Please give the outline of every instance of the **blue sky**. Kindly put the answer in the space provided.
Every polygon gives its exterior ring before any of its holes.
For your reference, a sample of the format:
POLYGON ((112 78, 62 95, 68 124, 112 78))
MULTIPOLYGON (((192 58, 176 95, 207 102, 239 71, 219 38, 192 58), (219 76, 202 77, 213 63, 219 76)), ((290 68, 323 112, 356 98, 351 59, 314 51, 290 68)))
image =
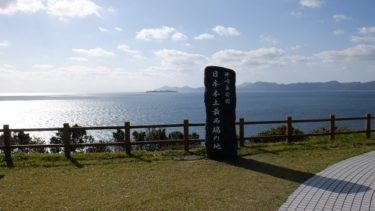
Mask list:
POLYGON ((219 65, 234 69, 237 73, 237 83, 261 81, 284 83, 325 81, 336 80, 344 82, 351 81, 375 81, 375 14, 372 10, 375 6, 374 0, 187 0, 36 0, 0 0, 0 92, 121 92, 142 91, 157 88, 164 85, 198 87, 203 85, 203 70, 206 65, 219 65))

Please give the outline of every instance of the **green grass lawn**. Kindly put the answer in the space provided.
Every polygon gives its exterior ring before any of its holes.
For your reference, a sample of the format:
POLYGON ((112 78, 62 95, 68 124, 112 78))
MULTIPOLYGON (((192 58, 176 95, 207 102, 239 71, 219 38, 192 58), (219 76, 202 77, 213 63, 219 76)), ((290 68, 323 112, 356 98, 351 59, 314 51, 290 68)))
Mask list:
POLYGON ((181 150, 167 150, 154 152, 134 151, 132 157, 127 156, 123 153, 73 153, 73 160, 66 160, 63 155, 47 154, 26 154, 18 153, 13 155, 15 168, 6 168, 2 153, 0 157, 0 210, 98 210, 232 210, 276 210, 299 185, 315 173, 338 161, 375 149, 375 140, 366 141, 362 135, 339 136, 336 141, 329 141, 324 138, 315 138, 303 143, 249 144, 239 149, 240 159, 230 162, 218 162, 207 159, 204 153, 204 149, 194 149, 188 155, 181 150))

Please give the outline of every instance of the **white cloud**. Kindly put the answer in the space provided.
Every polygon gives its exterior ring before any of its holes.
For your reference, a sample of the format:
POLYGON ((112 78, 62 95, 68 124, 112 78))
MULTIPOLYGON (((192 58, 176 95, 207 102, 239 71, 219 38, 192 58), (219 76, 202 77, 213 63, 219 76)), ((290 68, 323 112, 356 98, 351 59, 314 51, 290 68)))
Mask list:
POLYGON ((175 30, 173 27, 163 26, 160 28, 155 28, 143 29, 137 32, 136 35, 136 39, 145 40, 153 40, 153 39, 157 40, 161 40, 169 38, 169 37, 175 30))
POLYGON ((53 65, 49 64, 35 64, 31 67, 34 69, 50 69, 54 67, 53 65))
POLYGON ((375 34, 375 26, 371 27, 363 27, 359 29, 359 34, 367 35, 371 34, 375 34))
POLYGON ((9 7, 7 6, 13 2, 15 1, 12 0, 4 0, 0 1, 0 8, 2 8, 9 7))
POLYGON ((317 58, 324 62, 335 62, 350 61, 357 60, 355 61, 362 60, 375 60, 375 45, 358 45, 353 47, 342 50, 326 51, 321 52, 315 55, 317 58))
POLYGON ((123 51, 121 52, 125 52, 125 53, 130 55, 134 58, 138 58, 139 59, 143 58, 141 54, 143 54, 140 51, 133 49, 129 46, 124 44, 123 45, 119 45, 117 48, 117 49, 123 51))
POLYGON ((193 38, 196 40, 204 40, 213 39, 214 37, 214 35, 206 33, 204 33, 199 35, 193 38))
POLYGON ((177 67, 179 66, 182 67, 189 67, 191 64, 204 61, 206 61, 207 58, 205 56, 198 54, 194 54, 180 51, 171 49, 164 49, 155 52, 155 55, 162 59, 162 63, 165 65, 177 67))
POLYGON ((232 49, 221 50, 208 57, 200 54, 189 53, 177 50, 165 49, 155 52, 155 54, 161 61, 161 65, 156 67, 149 68, 147 72, 156 75, 161 75, 166 73, 174 75, 178 73, 190 73, 203 70, 206 65, 219 65, 224 66, 238 70, 263 69, 269 68, 277 66, 291 65, 293 64, 307 62, 310 58, 299 56, 295 56, 287 55, 284 50, 273 47, 271 48, 263 48, 247 51, 243 51, 232 49))
POLYGON ((173 34, 171 38, 172 40, 179 41, 187 40, 188 38, 185 34, 178 32, 177 32, 173 34))
POLYGON ((110 30, 106 29, 108 28, 98 27, 98 30, 102 32, 108 32, 110 30))
POLYGON ((267 35, 268 36, 262 35, 259 37, 259 39, 261 43, 270 44, 274 45, 278 43, 278 41, 271 36, 267 35))
POLYGON ((300 5, 302 5, 303 7, 316 8, 320 8, 323 4, 324 1, 322 0, 301 0, 299 1, 300 5))
POLYGON ((300 45, 295 45, 288 48, 288 49, 293 51, 301 49, 303 47, 300 45))
POLYGON ((285 65, 303 61, 305 58, 297 56, 290 56, 286 55, 284 50, 274 47, 269 48, 261 48, 253 50, 247 51, 242 51, 233 49, 229 49, 223 50, 217 52, 212 55, 212 61, 214 64, 218 64, 241 70, 245 69, 258 68, 268 68, 272 66, 279 65, 285 65))
POLYGON ((32 69, 25 71, 18 69, 4 69, 0 64, 0 80, 1 78, 0 88, 1 92, 41 92, 45 91, 52 92, 79 92, 83 93, 121 91, 143 91, 146 89, 150 89, 155 88, 155 80, 151 77, 145 77, 140 71, 126 70, 122 68, 101 66, 83 65, 62 66, 51 69, 32 69), (125 83, 127 87, 123 87, 125 83))
POLYGON ((99 11, 102 8, 90 0, 2 0, 0 3, 0 14, 8 15, 12 15, 16 13, 35 13, 40 11, 44 11, 50 15, 57 16, 62 19, 77 17, 84 17, 92 15, 100 16, 99 11))
POLYGON ((345 34, 345 31, 340 29, 335 30, 333 33, 335 36, 340 36, 345 34))
POLYGON ((148 70, 149 73, 158 74, 163 74, 159 71, 170 72, 168 73, 173 74, 177 72, 181 72, 185 73, 189 72, 193 72, 197 70, 203 70, 204 66, 208 60, 205 56, 198 54, 194 54, 176 50, 170 49, 165 49, 154 52, 155 54, 161 61, 161 66, 157 67, 153 67, 148 70))
POLYGON ((352 18, 342 14, 335 14, 334 16, 333 14, 333 19, 337 22, 348 20, 352 20, 352 18))
POLYGON ((290 14, 291 16, 298 17, 302 16, 302 12, 300 11, 294 11, 290 12, 290 14))
POLYGON ((149 78, 157 84, 154 88, 159 87, 163 85, 178 86, 184 85, 195 86, 201 86, 204 67, 207 65, 208 59, 206 56, 200 54, 185 52, 177 50, 171 49, 163 49, 155 52, 156 58, 160 61, 160 65, 153 66, 146 68, 142 72, 144 76, 143 78, 149 78))
POLYGON ((14 66, 9 64, 3 64, 2 67, 5 68, 11 69, 15 67, 14 66))
POLYGON ((8 47, 10 45, 9 41, 5 40, 0 42, 0 47, 8 47))
POLYGON ((225 27, 220 25, 216 25, 218 26, 215 26, 212 30, 218 34, 218 35, 223 36, 239 36, 241 35, 241 31, 240 33, 236 28, 232 27, 225 27))
POLYGON ((375 28, 374 26, 372 27, 363 27, 358 30, 358 34, 351 37, 352 42, 367 43, 374 43, 375 41, 375 28))
POLYGON ((121 31, 119 32, 123 31, 123 29, 119 27, 118 27, 113 28, 117 31, 121 31))
POLYGON ((113 52, 107 51, 101 48, 94 48, 92 49, 72 49, 72 51, 78 53, 89 56, 96 57, 110 57, 116 55, 113 52))
POLYGON ((13 71, 14 66, 7 64, 2 64, 4 65, 0 65, 0 75, 6 75, 11 74, 14 70, 13 71))
POLYGON ((47 14, 48 14, 62 18, 84 17, 92 15, 96 15, 99 16, 99 10, 101 9, 100 6, 89 0, 48 0, 47 7, 47 14))
POLYGON ((114 13, 116 10, 112 7, 108 7, 107 10, 109 13, 114 13))
POLYGON ((8 15, 12 15, 16 13, 34 13, 45 9, 44 0, 1 0, 0 3, 0 14, 8 15))
POLYGON ((74 61, 83 62, 87 62, 88 60, 86 58, 82 57, 70 57, 67 59, 74 61))

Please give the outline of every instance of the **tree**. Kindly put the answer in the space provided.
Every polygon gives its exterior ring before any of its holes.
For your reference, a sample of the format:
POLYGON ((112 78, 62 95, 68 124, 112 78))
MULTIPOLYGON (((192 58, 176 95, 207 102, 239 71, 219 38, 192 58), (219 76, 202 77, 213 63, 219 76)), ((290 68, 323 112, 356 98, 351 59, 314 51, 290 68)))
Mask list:
MULTIPOLYGON (((146 133, 147 132, 141 131, 133 131, 132 135, 134 140, 137 142, 145 141, 146 133)), ((139 145, 139 149, 143 149, 143 145, 139 145)))
POLYGON ((28 145, 31 141, 32 140, 29 133, 25 133, 22 131, 18 131, 20 132, 15 133, 13 136, 14 143, 17 145, 28 145))
POLYGON ((123 130, 119 129, 117 129, 116 132, 111 133, 113 134, 114 141, 117 142, 123 142, 125 138, 125 134, 123 130))
POLYGON ((141 131, 135 131, 131 134, 133 135, 133 139, 136 141, 145 141, 146 133, 147 132, 141 131))
POLYGON ((182 132, 178 131, 174 131, 170 133, 169 132, 168 138, 171 139, 183 139, 183 137, 184 137, 182 132))
MULTIPOLYGON (((62 137, 58 135, 60 133, 56 133, 56 136, 51 137, 50 140, 50 144, 62 144, 62 142, 63 144, 62 137)), ((50 150, 53 153, 60 153, 61 151, 61 147, 51 147, 50 150)))
MULTIPOLYGON (((86 152, 107 152, 111 151, 108 146, 91 146, 86 149, 86 152)), ((95 141, 94 137, 93 137, 90 135, 86 137, 86 138, 89 144, 90 143, 94 143, 95 141)), ((105 143, 105 142, 101 140, 97 143, 105 143)))
MULTIPOLYGON (((82 127, 77 124, 75 124, 71 127, 72 129, 70 133, 70 140, 72 144, 88 143, 93 137, 91 136, 87 136, 86 130, 81 128, 82 127)), ((51 137, 50 142, 52 144, 63 144, 64 142, 64 134, 62 130, 59 130, 56 134, 55 136, 51 137)), ((51 152, 58 153, 61 151, 61 148, 51 148, 51 152)), ((71 150, 71 151, 75 151, 78 149, 83 149, 83 147, 73 147, 72 145, 71 150)))
MULTIPOLYGON (((29 143, 31 145, 44 145, 45 143, 45 141, 38 137, 34 137, 29 143)), ((30 152, 35 152, 44 153, 46 152, 45 148, 32 148, 31 147, 30 152)))
MULTIPOLYGON (((18 131, 20 132, 15 133, 12 138, 13 142, 17 145, 30 145, 41 144, 45 144, 45 142, 40 138, 31 138, 29 133, 25 133, 22 131, 18 131)), ((22 148, 24 149, 20 149, 20 151, 25 152, 38 152, 43 153, 47 151, 43 148, 22 148)))
POLYGON ((189 139, 199 139, 199 134, 198 134, 195 132, 191 133, 193 134, 189 134, 189 139))

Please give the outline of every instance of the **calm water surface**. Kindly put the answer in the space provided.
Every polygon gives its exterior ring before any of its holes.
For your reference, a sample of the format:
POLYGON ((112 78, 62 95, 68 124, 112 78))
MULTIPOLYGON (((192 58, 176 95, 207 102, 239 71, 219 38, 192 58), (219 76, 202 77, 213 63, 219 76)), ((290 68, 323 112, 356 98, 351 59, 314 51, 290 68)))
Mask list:
MULTIPOLYGON (((75 123, 86 126, 109 125, 123 125, 125 121, 129 121, 133 124, 149 124, 182 123, 183 119, 188 119, 192 122, 205 122, 205 112, 203 98, 203 93, 133 93, 131 94, 101 94, 82 96, 76 95, 64 96, 60 95, 52 96, 0 96, 0 125, 9 124, 11 128, 40 127, 62 127, 63 123, 67 122, 71 124, 75 123)), ((307 118, 327 118, 330 114, 334 114, 338 117, 364 116, 367 112, 375 115, 375 91, 351 91, 348 92, 237 92, 237 118, 243 117, 247 120, 284 120, 288 115, 296 119, 307 118)), ((328 125, 323 123, 305 124, 296 125, 306 131, 328 125)), ((363 128, 363 121, 354 121, 339 124, 359 129, 363 128)), ((254 134, 265 127, 263 126, 246 126, 246 135, 254 134)), ((107 137, 109 132, 105 133, 95 132, 96 136, 107 137)), ((203 129, 198 128, 195 130, 203 136, 203 129)))

